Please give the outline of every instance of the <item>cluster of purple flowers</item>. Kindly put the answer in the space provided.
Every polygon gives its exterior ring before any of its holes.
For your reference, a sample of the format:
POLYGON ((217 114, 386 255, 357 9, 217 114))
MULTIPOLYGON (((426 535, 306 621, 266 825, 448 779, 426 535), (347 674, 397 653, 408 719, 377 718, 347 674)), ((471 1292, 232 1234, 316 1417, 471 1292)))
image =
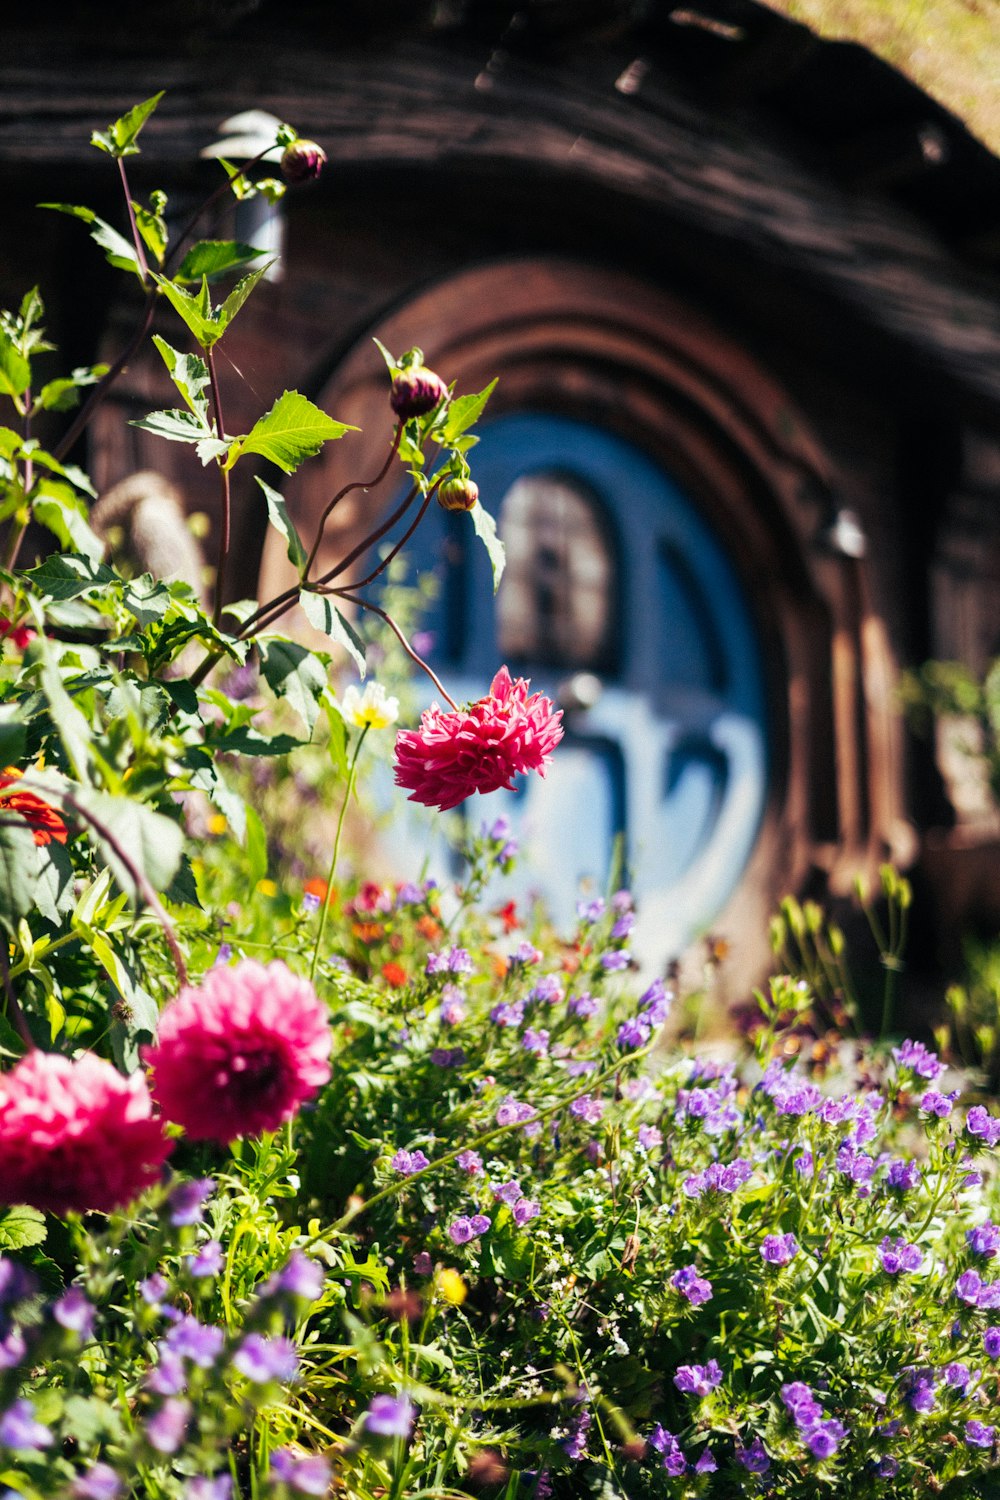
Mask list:
POLYGON ((787 1265, 799 1252, 799 1246, 794 1233, 789 1232, 782 1234, 765 1236, 760 1248, 760 1255, 766 1263, 780 1267, 787 1265))
POLYGON ((698 1275, 697 1268, 693 1265, 688 1265, 675 1272, 670 1279, 670 1284, 695 1307, 711 1299, 712 1293, 712 1285, 710 1281, 698 1275))
POLYGON ((722 1371, 716 1359, 710 1359, 706 1365, 684 1365, 679 1367, 673 1378, 675 1386, 683 1393, 705 1397, 721 1383, 722 1371))
POLYGON ((962 1301, 971 1306, 986 1310, 1000 1309, 1000 1282, 986 1282, 975 1269, 969 1268, 958 1277, 955 1286, 955 1295, 962 1301))
POLYGON ((883 1270, 890 1276, 918 1271, 923 1263, 923 1254, 917 1246, 899 1237, 895 1239, 885 1236, 879 1246, 879 1256, 883 1270))
POLYGON ((476 1214, 470 1217, 462 1215, 453 1220, 449 1225, 447 1231, 449 1236, 456 1245, 464 1244, 486 1233, 491 1228, 491 1221, 488 1216, 481 1214, 476 1214))
POLYGON ((539 1203, 526 1197, 523 1193, 520 1185, 514 1178, 505 1183, 492 1186, 494 1197, 509 1207, 516 1224, 519 1228, 539 1215, 541 1211, 539 1203))
POLYGON ((401 1148, 397 1150, 391 1160, 390 1165, 394 1171, 404 1176, 412 1175, 423 1170, 430 1165, 429 1159, 422 1150, 409 1151, 401 1148))
POLYGON ((813 1456, 821 1461, 832 1457, 847 1434, 847 1429, 838 1419, 825 1417, 823 1409, 810 1387, 805 1382, 792 1382, 782 1386, 780 1393, 781 1399, 792 1420, 813 1456))
POLYGON ((687 1197, 697 1198, 708 1192, 732 1194, 753 1175, 753 1164, 742 1158, 737 1158, 729 1163, 713 1162, 699 1173, 689 1175, 681 1182, 682 1190, 687 1197))
POLYGON ((996 1146, 1000 1140, 1000 1118, 993 1116, 983 1106, 977 1105, 968 1110, 966 1118, 966 1131, 974 1140, 979 1141, 990 1147, 996 1146))
POLYGON ((892 1048, 892 1056, 900 1069, 907 1069, 922 1078, 935 1082, 945 1070, 945 1064, 922 1043, 907 1039, 898 1047, 892 1048))
POLYGON ((466 949, 454 946, 445 952, 433 953, 428 956, 425 967, 425 974, 432 977, 446 974, 451 975, 471 975, 474 968, 471 956, 466 949))

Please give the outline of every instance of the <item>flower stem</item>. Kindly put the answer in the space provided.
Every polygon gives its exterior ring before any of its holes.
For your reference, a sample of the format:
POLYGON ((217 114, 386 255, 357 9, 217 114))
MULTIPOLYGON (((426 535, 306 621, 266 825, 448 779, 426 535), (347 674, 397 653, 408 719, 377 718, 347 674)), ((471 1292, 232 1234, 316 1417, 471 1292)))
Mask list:
POLYGON ((430 678, 444 698, 456 712, 460 711, 458 705, 448 693, 432 668, 416 653, 395 621, 387 611, 371 602, 362 600, 352 595, 337 590, 340 597, 344 598, 345 602, 353 603, 361 608, 369 610, 379 616, 390 628, 396 636, 408 656, 430 678))
POLYGON ((369 726, 365 725, 362 729, 350 763, 347 787, 338 819, 323 905, 309 973, 310 982, 314 981, 329 914, 333 884, 346 812, 354 789, 358 759, 369 726))
MULTIPOLYGON (((224 457, 217 461, 221 479, 222 503, 215 585, 215 599, 213 611, 213 624, 218 627, 224 601, 226 565, 230 546, 231 521, 230 472, 224 457)), ((226 438, 223 419, 220 390, 214 356, 213 346, 209 345, 204 350, 209 374, 217 438, 223 442, 226 438)))
POLYGON ((11 982, 10 964, 5 939, 0 941, 0 968, 6 999, 6 1011, 8 1018, 29 1052, 35 1049, 35 1043, 11 982))

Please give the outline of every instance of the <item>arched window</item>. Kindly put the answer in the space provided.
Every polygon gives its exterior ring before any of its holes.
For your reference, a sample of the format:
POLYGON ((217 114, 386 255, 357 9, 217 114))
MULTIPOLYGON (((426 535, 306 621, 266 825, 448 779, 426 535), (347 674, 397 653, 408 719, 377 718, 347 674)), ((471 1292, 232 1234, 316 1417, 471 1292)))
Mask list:
POLYGON ((613 672, 617 666, 618 638, 615 603, 618 591, 616 562, 602 518, 600 500, 589 486, 569 472, 539 471, 520 476, 505 494, 500 506, 499 529, 508 554, 505 576, 497 598, 496 629, 500 657, 515 662, 528 661, 560 668, 613 672))

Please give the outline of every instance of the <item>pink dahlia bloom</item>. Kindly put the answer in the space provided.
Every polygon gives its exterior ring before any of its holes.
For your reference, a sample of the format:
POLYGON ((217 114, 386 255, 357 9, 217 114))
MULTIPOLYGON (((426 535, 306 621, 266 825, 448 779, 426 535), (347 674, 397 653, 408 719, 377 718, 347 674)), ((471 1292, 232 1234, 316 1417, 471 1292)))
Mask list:
POLYGON ((529 682, 522 678, 513 681, 505 665, 494 677, 489 694, 463 711, 443 712, 436 704, 423 713, 418 730, 399 732, 396 742, 395 783, 411 792, 409 799, 444 811, 454 807, 474 792, 487 793, 502 788, 513 789, 514 775, 535 770, 542 775, 554 749, 562 737, 561 714, 543 694, 528 694, 529 682))
POLYGON ((0 1078, 0 1203, 25 1204, 57 1213, 97 1210, 107 1212, 124 1205, 157 1180, 173 1144, 165 1138, 161 1120, 154 1116, 149 1091, 141 1073, 124 1078, 112 1065, 88 1053, 74 1060, 34 1050, 0 1078))
POLYGON ((182 1125, 190 1138, 228 1142, 239 1136, 274 1129, 291 1117, 329 1079, 331 1039, 328 1014, 309 982, 292 974, 282 962, 263 964, 247 959, 233 966, 212 968, 199 988, 186 987, 162 1014, 156 1044, 144 1050, 143 1059, 153 1069, 152 1091, 166 1118, 182 1125))

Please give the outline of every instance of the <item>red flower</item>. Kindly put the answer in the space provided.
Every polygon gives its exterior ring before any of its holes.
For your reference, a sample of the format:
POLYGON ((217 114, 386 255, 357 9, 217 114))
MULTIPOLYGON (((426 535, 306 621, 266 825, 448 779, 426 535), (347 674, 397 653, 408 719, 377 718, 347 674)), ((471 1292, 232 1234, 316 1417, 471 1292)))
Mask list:
POLYGON ((26 625, 15 626, 7 616, 0 614, 0 639, 10 639, 16 649, 23 651, 31 641, 36 638, 37 631, 26 625))
POLYGON ((226 1143, 239 1136, 274 1129, 292 1116, 330 1077, 331 1036, 328 1015, 308 980, 294 976, 280 960, 266 966, 250 959, 229 967, 214 967, 198 988, 185 988, 162 1014, 156 1044, 143 1050, 143 1059, 153 1070, 153 1093, 166 1118, 182 1125, 189 1137, 226 1143))
POLYGON ((382 966, 381 974, 388 984, 395 988, 403 986, 407 981, 407 974, 405 969, 397 962, 389 960, 382 966))
POLYGON ((501 922, 505 933, 509 933, 518 929, 520 923, 517 913, 515 900, 510 900, 503 906, 497 909, 494 914, 501 922))
POLYGON ((161 1167, 174 1144, 165 1137, 161 1120, 154 1117, 148 1088, 141 1072, 124 1078, 112 1065, 88 1053, 75 1060, 35 1050, 27 1055, 8 1073, 0 1077, 0 1203, 29 1205, 56 1213, 96 1211, 108 1212, 127 1203, 160 1178, 161 1167))
POLYGON ((0 811, 9 810, 21 815, 32 829, 35 845, 46 845, 53 841, 63 844, 67 843, 68 831, 60 814, 32 792, 24 790, 7 790, 12 787, 16 788, 18 779, 23 775, 22 771, 14 767, 6 767, 0 777, 0 811))
POLYGON ((513 682, 505 666, 494 677, 489 694, 471 705, 468 710, 445 713, 436 705, 423 713, 418 730, 399 732, 396 742, 395 783, 410 791, 410 800, 447 811, 475 792, 486 793, 502 788, 514 790, 514 775, 534 770, 544 775, 549 758, 562 736, 561 714, 543 694, 528 694, 529 683, 522 677, 513 682))

